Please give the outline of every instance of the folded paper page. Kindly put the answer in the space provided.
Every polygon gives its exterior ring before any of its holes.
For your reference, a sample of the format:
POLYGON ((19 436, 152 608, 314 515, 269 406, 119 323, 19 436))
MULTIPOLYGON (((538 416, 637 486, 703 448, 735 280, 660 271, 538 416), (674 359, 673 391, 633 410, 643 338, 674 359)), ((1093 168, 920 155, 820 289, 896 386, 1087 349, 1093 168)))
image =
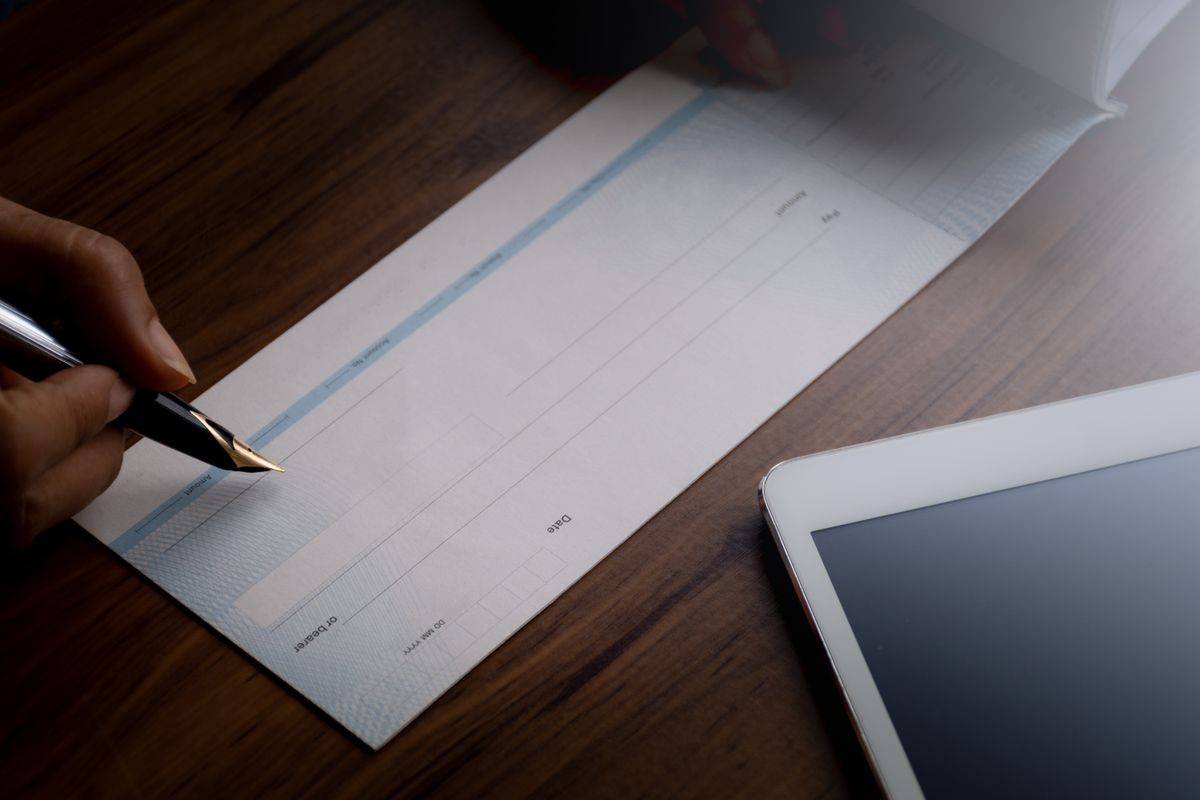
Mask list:
POLYGON ((1187 0, 1008 0, 1000 4, 991 0, 905 0, 910 4, 950 27, 1101 107, 1113 111, 1121 106, 1109 97, 1115 86, 1143 50, 1187 4, 1187 0))
POLYGON ((692 39, 626 78, 208 392, 199 402, 282 463, 289 472, 264 478, 207 470, 149 442, 133 447, 118 483, 79 520, 121 556, 368 743, 377 748, 912 296, 1000 217, 1086 129, 1105 115, 1081 99, 911 11, 850 58, 814 66, 785 91, 709 83, 695 63, 700 42, 692 39))

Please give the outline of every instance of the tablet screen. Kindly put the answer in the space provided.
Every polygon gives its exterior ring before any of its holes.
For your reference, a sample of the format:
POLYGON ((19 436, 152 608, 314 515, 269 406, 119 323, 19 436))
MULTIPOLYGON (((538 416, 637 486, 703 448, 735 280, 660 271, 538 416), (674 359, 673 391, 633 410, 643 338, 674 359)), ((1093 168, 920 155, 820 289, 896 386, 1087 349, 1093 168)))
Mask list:
POLYGON ((928 798, 999 797, 1200 797, 1200 475, 1200 450, 1194 449, 815 532, 814 541, 922 789, 928 798))

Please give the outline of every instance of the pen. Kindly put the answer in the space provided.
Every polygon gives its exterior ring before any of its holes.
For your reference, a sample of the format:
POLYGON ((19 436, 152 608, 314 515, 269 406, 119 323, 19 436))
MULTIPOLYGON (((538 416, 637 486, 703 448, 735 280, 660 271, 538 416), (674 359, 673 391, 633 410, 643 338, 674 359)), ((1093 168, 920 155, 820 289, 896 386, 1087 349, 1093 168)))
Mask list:
MULTIPOLYGON (((285 471, 282 467, 268 460, 231 432, 174 394, 138 389, 129 408, 115 423, 178 451, 223 469, 242 472, 285 471)), ((85 364, 84 360, 60 342, 52 333, 25 314, 0 300, 0 362, 28 378, 38 381, 60 370, 85 364)))

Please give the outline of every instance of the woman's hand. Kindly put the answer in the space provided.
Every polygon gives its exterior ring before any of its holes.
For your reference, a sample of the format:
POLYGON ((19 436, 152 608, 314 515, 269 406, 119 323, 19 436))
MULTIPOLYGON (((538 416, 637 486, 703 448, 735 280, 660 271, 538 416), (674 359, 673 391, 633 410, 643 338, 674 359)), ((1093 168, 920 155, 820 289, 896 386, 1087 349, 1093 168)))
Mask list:
POLYGON ((41 531, 76 514, 112 482, 120 467, 124 446, 123 432, 109 424, 128 408, 135 385, 162 391, 174 390, 195 380, 184 356, 159 320, 135 260, 121 244, 94 231, 42 215, 0 197, 0 297, 23 310, 58 320, 112 367, 85 366, 64 370, 40 382, 29 381, 0 366, 0 544, 23 549, 41 531))
POLYGON ((674 9, 700 28, 713 47, 735 71, 775 86, 785 85, 790 79, 785 50, 827 55, 848 51, 851 46, 849 25, 842 9, 831 0, 665 0, 674 9))

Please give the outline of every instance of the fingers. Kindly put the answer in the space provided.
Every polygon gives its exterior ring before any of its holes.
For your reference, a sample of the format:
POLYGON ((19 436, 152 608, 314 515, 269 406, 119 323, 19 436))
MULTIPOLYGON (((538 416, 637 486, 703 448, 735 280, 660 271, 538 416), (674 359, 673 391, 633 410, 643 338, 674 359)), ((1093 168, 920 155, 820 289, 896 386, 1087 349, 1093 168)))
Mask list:
POLYGON ((837 57, 852 53, 860 39, 866 11, 861 0, 661 0, 667 5, 698 25, 711 44, 734 70, 748 76, 756 77, 772 85, 783 85, 790 80, 788 58, 837 57))
POLYGON ((22 381, 0 392, 0 522, 7 539, 19 546, 27 545, 35 534, 77 512, 112 482, 120 463, 124 442, 123 432, 107 425, 127 409, 133 396, 133 388, 110 369, 97 366, 83 366, 63 371, 41 382, 22 381))
POLYGON ((709 41, 734 69, 746 75, 757 77, 772 85, 785 85, 789 79, 789 70, 777 44, 762 28, 758 10, 759 4, 753 0, 709 0, 705 2, 693 2, 689 4, 689 11, 709 41))
POLYGON ((0 364, 0 390, 12 388, 26 384, 32 381, 4 366, 0 364))
POLYGON ((112 484, 120 470, 124 449, 124 434, 119 428, 107 427, 37 479, 27 488, 24 498, 24 526, 18 537, 17 546, 25 548, 37 534, 74 516, 112 484))
POLYGON ((98 434, 128 407, 133 395, 133 388, 110 369, 97 366, 83 366, 60 372, 41 382, 28 382, 0 392, 0 477, 9 485, 25 486, 98 434))
POLYGON ((0 198, 0 278, 8 285, 24 283, 30 293, 53 294, 58 310, 91 349, 139 385, 163 391, 176 389, 196 379, 181 351, 159 321, 158 315, 146 292, 141 273, 132 255, 118 241, 69 222, 44 216, 0 198), (27 285, 37 280, 38 286, 27 285))

